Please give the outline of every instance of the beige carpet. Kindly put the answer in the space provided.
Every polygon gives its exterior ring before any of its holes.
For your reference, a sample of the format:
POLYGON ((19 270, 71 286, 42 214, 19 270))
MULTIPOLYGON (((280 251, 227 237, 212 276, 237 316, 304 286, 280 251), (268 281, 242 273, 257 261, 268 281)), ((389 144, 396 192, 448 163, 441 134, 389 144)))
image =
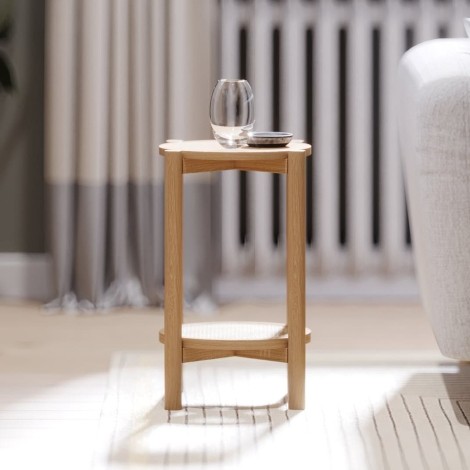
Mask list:
POLYGON ((119 353, 114 359, 110 377, 109 388, 102 415, 95 464, 95 469, 143 469, 158 467, 177 469, 213 468, 218 469, 285 469, 432 470, 436 469, 457 470, 470 468, 470 366, 444 360, 434 353, 416 352, 404 353, 383 351, 376 354, 355 352, 325 353, 310 353, 308 362, 306 411, 300 412, 287 411, 285 403, 286 379, 285 365, 237 358, 188 364, 184 365, 184 410, 167 413, 162 406, 163 390, 162 355, 154 352, 119 353))

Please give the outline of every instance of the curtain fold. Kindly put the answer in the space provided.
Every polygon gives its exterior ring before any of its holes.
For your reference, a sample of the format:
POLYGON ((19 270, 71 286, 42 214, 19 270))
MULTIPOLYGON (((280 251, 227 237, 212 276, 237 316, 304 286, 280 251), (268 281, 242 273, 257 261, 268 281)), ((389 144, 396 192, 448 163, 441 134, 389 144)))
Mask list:
MULTIPOLYGON (((167 48, 167 3, 163 0, 47 0, 46 17, 46 153, 45 172, 48 214, 47 236, 54 269, 56 297, 47 305, 52 308, 88 310, 109 308, 116 306, 139 306, 160 304, 163 300, 163 157, 157 156, 158 146, 168 133, 168 82, 165 71, 167 48)), ((189 302, 211 295, 212 275, 210 259, 211 231, 210 213, 211 181, 207 178, 185 183, 186 202, 185 223, 192 236, 187 236, 186 297, 189 302)))

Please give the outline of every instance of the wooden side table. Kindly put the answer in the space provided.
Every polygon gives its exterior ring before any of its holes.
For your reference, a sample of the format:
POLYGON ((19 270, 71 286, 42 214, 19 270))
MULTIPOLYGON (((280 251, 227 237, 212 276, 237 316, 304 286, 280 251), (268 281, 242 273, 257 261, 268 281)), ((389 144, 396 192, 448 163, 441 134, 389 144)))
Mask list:
POLYGON ((291 143, 287 147, 273 148, 254 148, 246 147, 232 150, 224 149, 215 141, 184 141, 163 144, 158 148, 165 159, 165 285, 164 326, 159 335, 165 349, 165 410, 181 410, 182 378, 182 363, 188 362, 234 356, 285 362, 288 366, 288 405, 290 409, 304 409, 305 395, 305 345, 310 341, 311 331, 305 327, 305 241, 306 237, 305 206, 306 157, 311 156, 311 146, 303 143, 291 143), (190 173, 230 170, 234 169, 287 174, 287 324, 244 322, 220 322, 183 324, 183 174, 190 173))

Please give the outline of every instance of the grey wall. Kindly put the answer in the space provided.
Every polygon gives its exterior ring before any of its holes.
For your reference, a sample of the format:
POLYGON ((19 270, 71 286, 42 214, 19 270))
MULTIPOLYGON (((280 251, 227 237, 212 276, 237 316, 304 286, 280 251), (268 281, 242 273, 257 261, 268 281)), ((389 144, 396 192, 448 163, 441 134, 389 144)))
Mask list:
MULTIPOLYGON (((43 109, 44 67, 44 0, 12 0, 15 21, 13 35, 5 50, 13 63, 17 84, 17 91, 11 95, 0 94, 0 252, 44 252, 43 149, 43 109)), ((5 4, 7 0, 0 0, 0 5, 5 4)))

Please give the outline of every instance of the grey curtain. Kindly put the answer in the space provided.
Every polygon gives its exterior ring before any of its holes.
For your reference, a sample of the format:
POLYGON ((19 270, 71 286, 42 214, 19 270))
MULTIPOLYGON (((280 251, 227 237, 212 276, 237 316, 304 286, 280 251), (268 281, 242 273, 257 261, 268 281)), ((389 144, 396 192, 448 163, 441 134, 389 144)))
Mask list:
MULTIPOLYGON (((69 309, 88 309, 159 304, 163 301, 163 159, 158 154, 158 145, 166 139, 167 85, 165 77, 165 2, 142 0, 47 0, 46 16, 46 154, 45 173, 47 193, 49 249, 53 259, 56 296, 48 306, 69 309)), ((185 288, 189 302, 210 296, 212 266, 210 262, 211 218, 210 210, 211 188, 210 178, 198 178, 185 183, 185 223, 192 236, 186 236, 186 271, 185 288)))

